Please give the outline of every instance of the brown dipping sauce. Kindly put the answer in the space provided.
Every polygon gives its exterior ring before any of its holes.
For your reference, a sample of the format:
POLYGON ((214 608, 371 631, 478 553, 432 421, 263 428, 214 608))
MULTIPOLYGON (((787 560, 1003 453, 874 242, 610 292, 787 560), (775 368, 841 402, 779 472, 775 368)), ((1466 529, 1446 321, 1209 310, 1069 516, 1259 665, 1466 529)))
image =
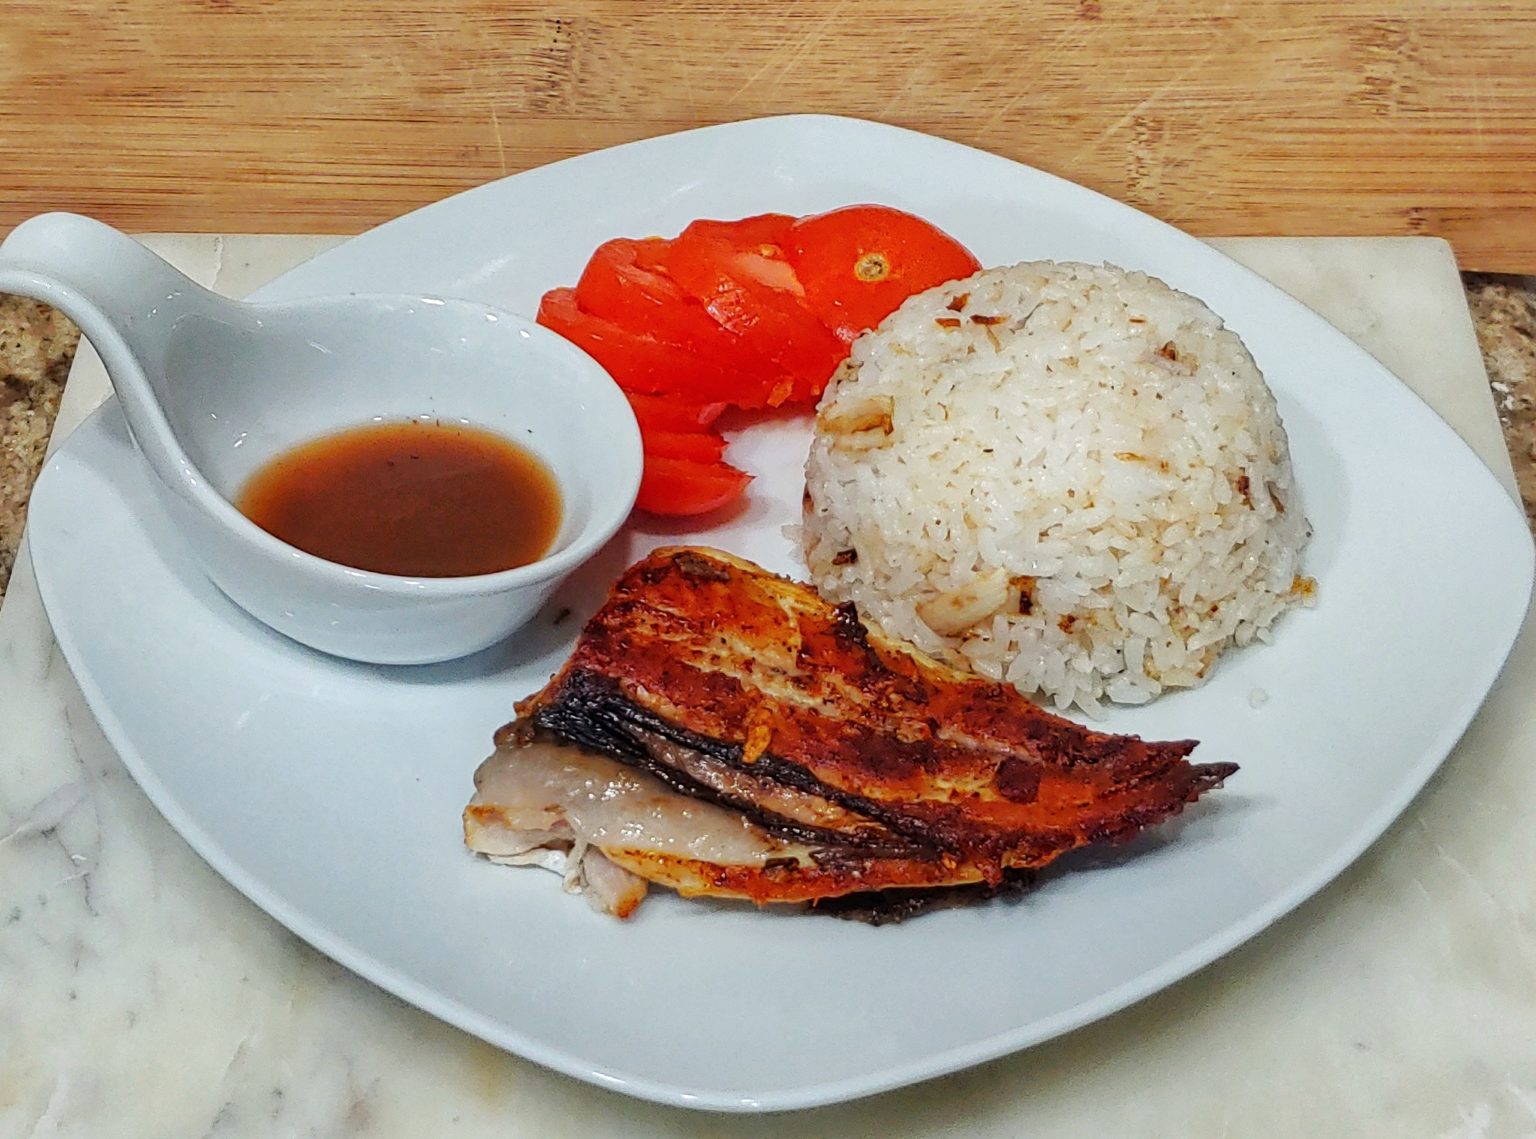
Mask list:
POLYGON ((290 544, 332 562, 375 572, 414 577, 449 577, 491 573, 535 562, 547 553, 558 532, 563 509, 558 484, 546 465, 528 450, 499 435, 471 426, 418 420, 358 427, 311 441, 281 455, 256 472, 241 491, 234 505, 263 529, 290 544))

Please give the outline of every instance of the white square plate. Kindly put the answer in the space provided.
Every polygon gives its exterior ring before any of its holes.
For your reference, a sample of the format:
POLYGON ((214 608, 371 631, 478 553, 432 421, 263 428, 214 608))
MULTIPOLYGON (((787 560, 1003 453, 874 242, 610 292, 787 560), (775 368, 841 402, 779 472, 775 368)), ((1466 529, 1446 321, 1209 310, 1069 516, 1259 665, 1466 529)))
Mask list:
POLYGON ((655 896, 629 924, 599 916, 561 892, 554 876, 479 862, 461 847, 459 815, 493 731, 554 668, 620 568, 655 544, 682 539, 722 546, 782 572, 799 569, 783 527, 797 516, 808 423, 755 426, 733 445, 732 458, 759 475, 750 509, 710 531, 634 524, 514 641, 458 664, 403 670, 351 665, 302 650, 243 616, 198 573, 160 509, 112 402, 79 427, 49 463, 32 499, 29 540, 41 592, 61 645, 105 731, 146 793, 193 847, 252 900, 325 953, 421 1008, 534 1061, 622 1092, 676 1104, 730 1110, 778 1109, 837 1101, 937 1075, 1038 1042, 1121 1009, 1230 950, 1322 887, 1388 826, 1449 752, 1493 682, 1527 609, 1533 553, 1524 519, 1490 473, 1444 423, 1368 355, 1304 307, 1199 241, 1087 190, 985 153, 886 126, 835 118, 793 117, 734 124, 633 144, 511 177, 413 213, 329 251, 259 291, 266 300, 345 291, 430 290, 531 312, 544 289, 573 282, 594 246, 613 235, 673 234, 693 218, 813 212, 851 201, 880 201, 913 210, 946 228, 989 265, 1034 258, 1106 260, 1153 273, 1206 300, 1243 336, 1276 391, 1315 536, 1306 567, 1320 581, 1318 608, 1284 618, 1274 645, 1231 654, 1206 687, 1108 717, 1107 727, 1157 737, 1202 739, 1199 760, 1235 759, 1242 771, 1189 815, 1110 858, 1083 861, 1021 901, 952 911, 885 928, 655 896))

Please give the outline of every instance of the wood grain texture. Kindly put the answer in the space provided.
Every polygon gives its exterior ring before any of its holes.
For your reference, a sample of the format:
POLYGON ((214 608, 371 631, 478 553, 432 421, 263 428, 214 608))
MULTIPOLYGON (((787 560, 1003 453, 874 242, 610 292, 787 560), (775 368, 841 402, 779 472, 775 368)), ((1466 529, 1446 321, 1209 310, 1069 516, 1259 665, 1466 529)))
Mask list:
POLYGON ((1 230, 45 208, 78 209, 135 231, 351 232, 489 179, 602 146, 730 119, 809 111, 858 115, 936 133, 1064 175, 1200 234, 1437 234, 1451 240, 1465 269, 1536 272, 1536 4, 1474 0, 1264 0, 1211 4, 1148 0, 1049 0, 1035 4, 946 0, 660 3, 601 0, 548 5, 511 0, 298 0, 280 5, 244 0, 7 0, 0 28, 1 230))

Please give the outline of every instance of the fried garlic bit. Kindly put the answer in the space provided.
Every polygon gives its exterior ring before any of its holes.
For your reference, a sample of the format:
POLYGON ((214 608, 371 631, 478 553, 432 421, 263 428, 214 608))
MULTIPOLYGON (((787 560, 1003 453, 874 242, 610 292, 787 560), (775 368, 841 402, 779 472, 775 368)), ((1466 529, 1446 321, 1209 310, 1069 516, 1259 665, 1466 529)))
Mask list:
POLYGON ((886 445, 894 429, 894 400, 889 396, 875 395, 844 402, 835 402, 821 409, 818 415, 818 429, 830 437, 832 446, 843 450, 854 451, 869 450, 886 445))

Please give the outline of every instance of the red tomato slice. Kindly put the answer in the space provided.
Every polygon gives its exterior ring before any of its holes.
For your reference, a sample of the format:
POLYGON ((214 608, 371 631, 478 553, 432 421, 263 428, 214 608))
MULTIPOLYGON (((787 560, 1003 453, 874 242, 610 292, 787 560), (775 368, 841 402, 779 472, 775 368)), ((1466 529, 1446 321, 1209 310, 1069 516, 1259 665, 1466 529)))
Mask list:
MULTIPOLYGON (((689 224, 684 233, 690 241, 722 242, 730 246, 740 257, 737 267, 746 277, 763 285, 801 295, 800 285, 787 259, 789 237, 796 219, 788 214, 763 214, 731 221, 700 219, 689 224)), ((668 253, 663 255, 662 266, 669 264, 668 253)))
POLYGON ((577 304, 583 311, 661 338, 684 342, 690 339, 708 340, 717 334, 713 321, 693 299, 656 268, 657 254, 671 244, 660 237, 640 240, 617 238, 601 244, 590 258, 575 287, 577 304), (641 256, 650 247, 649 256, 641 256))
POLYGON ((764 215, 735 222, 696 221, 674 240, 664 262, 669 276, 701 303, 717 321, 783 369, 794 382, 768 394, 769 406, 820 391, 846 353, 846 345, 806 306, 801 285, 785 255, 783 243, 793 223, 786 215, 764 215))
POLYGON ((711 425, 722 413, 728 405, 723 402, 704 404, 689 404, 673 398, 626 391, 626 396, 642 430, 681 432, 696 432, 711 425))
POLYGON ((641 509, 661 515, 682 516, 701 514, 723 507, 739 498, 751 480, 751 476, 723 462, 703 463, 677 458, 647 456, 636 505, 641 509))
POLYGON ((677 432, 648 430, 642 427, 643 447, 647 464, 654 458, 678 458, 706 464, 717 462, 722 458, 726 445, 725 439, 719 433, 702 431, 677 432))
POLYGON ((599 362, 626 392, 673 396, 688 404, 699 405, 719 400, 722 374, 718 364, 678 346, 581 311, 572 288, 557 288, 547 292, 541 300, 536 322, 569 339, 599 362))
POLYGON ((889 207, 857 204, 798 220, 793 227, 786 252, 804 288, 807 306, 846 342, 876 325, 913 294, 978 271, 982 266, 965 247, 920 217, 889 207))
POLYGON ((637 332, 678 346, 715 364, 720 372, 718 397, 749 407, 761 407, 784 378, 783 369, 713 318, 705 308, 659 268, 672 243, 659 238, 636 240, 620 238, 606 242, 594 252, 575 288, 579 310, 637 332))

